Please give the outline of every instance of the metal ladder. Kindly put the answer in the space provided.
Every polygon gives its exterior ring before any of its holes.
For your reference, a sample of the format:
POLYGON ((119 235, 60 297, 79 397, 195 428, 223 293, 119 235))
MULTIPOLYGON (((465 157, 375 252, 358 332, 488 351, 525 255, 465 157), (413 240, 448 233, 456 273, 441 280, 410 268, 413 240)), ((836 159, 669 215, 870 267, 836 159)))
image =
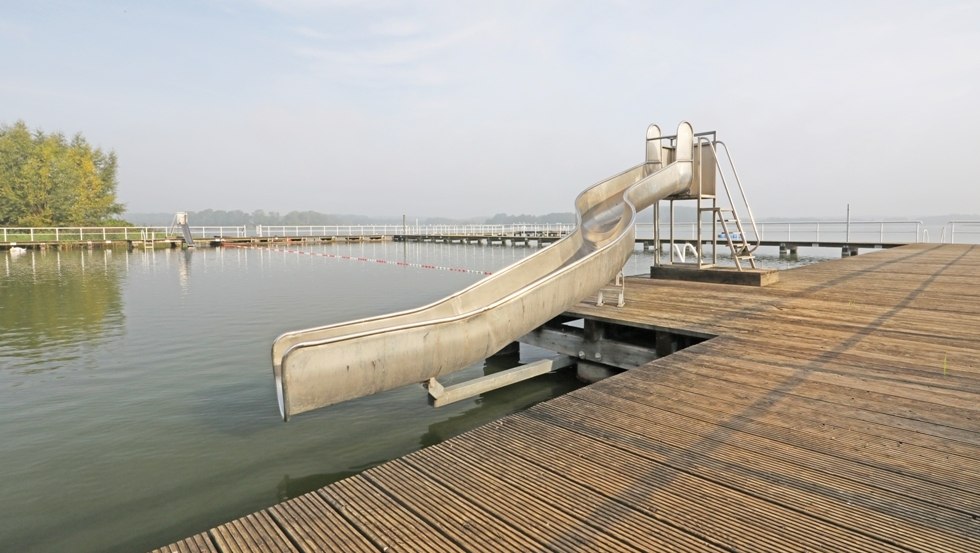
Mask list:
POLYGON ((753 214, 727 145, 720 140, 710 139, 706 136, 698 136, 697 146, 707 145, 711 148, 717 168, 717 172, 727 197, 729 207, 720 207, 712 200, 712 207, 702 208, 699 201, 698 216, 700 221, 702 212, 708 211, 712 213, 713 241, 716 251, 718 234, 714 233, 715 222, 720 225, 722 231, 721 235, 729 248, 737 270, 743 271, 743 262, 747 262, 750 268, 757 268, 754 253, 761 243, 761 237, 753 214), (738 190, 738 197, 746 212, 755 243, 751 244, 736 206, 735 197, 732 192, 733 185, 738 190), (719 145, 724 151, 724 159, 733 179, 732 187, 721 165, 723 161, 719 154, 719 145))
POLYGON ((747 240, 742 223, 735 209, 733 208, 716 208, 711 209, 714 211, 717 222, 720 224, 724 238, 732 253, 732 257, 738 270, 743 270, 742 261, 748 261, 751 268, 757 268, 755 258, 753 253, 755 248, 751 246, 747 240), (733 233, 729 227, 730 223, 734 225, 735 230, 733 233))
POLYGON ((141 242, 144 250, 152 250, 154 247, 155 237, 155 233, 148 234, 148 231, 145 229, 141 229, 141 242))

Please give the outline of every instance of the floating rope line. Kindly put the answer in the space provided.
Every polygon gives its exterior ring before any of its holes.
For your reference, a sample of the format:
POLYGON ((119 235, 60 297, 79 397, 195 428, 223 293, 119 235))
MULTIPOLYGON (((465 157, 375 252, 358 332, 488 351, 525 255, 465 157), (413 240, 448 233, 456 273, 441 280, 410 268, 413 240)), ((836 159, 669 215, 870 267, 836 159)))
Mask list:
MULTIPOLYGON (((324 257, 345 260, 416 268, 486 275, 492 275, 491 271, 478 270, 474 269, 457 267, 449 267, 430 264, 416 263, 362 257, 329 253, 321 253, 275 247, 266 249, 287 253, 291 253, 303 255, 324 257)), ((256 248, 255 246, 247 246, 226 244, 225 247, 256 248)))

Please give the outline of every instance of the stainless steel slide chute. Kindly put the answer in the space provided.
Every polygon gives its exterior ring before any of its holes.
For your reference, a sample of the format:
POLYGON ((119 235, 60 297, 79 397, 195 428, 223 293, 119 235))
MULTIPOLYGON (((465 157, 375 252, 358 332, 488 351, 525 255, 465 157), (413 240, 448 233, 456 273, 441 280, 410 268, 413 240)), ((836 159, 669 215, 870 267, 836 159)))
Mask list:
POLYGON ((687 189, 691 183, 693 130, 685 121, 678 128, 673 162, 663 168, 659 128, 652 124, 647 131, 647 161, 584 190, 575 201, 578 219, 576 230, 559 241, 439 301, 413 310, 337 324, 285 333, 276 339, 271 350, 280 411, 285 421, 296 414, 451 373, 486 358, 598 290, 617 275, 634 250, 636 213, 658 201, 687 189))
POLYGON ((187 247, 192 248, 195 246, 194 241, 188 222, 187 212, 180 212, 176 213, 167 235, 174 235, 176 229, 179 229, 182 237, 187 247))

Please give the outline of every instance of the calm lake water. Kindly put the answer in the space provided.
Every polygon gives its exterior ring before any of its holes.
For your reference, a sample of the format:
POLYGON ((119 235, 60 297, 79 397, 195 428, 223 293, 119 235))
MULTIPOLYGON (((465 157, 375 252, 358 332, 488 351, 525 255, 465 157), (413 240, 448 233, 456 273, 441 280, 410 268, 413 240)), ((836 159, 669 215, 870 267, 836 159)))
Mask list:
MULTIPOLYGON (((420 386, 411 386, 281 421, 274 392, 270 356, 271 341, 281 332, 419 306, 473 283, 483 275, 329 258, 329 254, 492 271, 518 260, 536 249, 429 244, 376 243, 351 245, 295 246, 292 251, 238 248, 158 251, 88 250, 29 252, 0 259, 0 551, 145 551, 323 486, 578 387, 569 374, 549 375, 439 409, 430 407, 420 386)), ((508 361, 473 366, 445 380, 455 382, 514 365, 508 361)), ((638 254, 626 266, 628 275, 648 271, 650 254, 638 254)), ((522 363, 548 356, 551 352, 523 346, 522 363)), ((788 266, 771 258, 765 266, 788 266)))

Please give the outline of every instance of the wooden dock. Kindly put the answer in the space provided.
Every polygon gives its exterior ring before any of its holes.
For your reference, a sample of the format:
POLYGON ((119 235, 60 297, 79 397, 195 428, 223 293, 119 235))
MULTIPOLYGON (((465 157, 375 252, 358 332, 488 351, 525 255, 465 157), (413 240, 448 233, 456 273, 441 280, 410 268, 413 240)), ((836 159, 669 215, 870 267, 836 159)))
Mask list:
MULTIPOLYGON (((420 242, 458 244, 517 246, 532 246, 541 247, 549 245, 564 237, 567 233, 549 232, 527 233, 487 234, 394 234, 392 240, 402 242, 420 242)), ((907 238, 901 242, 865 239, 861 240, 828 239, 816 240, 795 240, 783 239, 760 239, 757 245, 778 248, 787 255, 797 255, 799 248, 830 248, 846 251, 848 255, 857 255, 860 251, 885 249, 903 246, 912 242, 907 238)), ((659 239, 635 237, 634 242, 635 246, 643 251, 652 251, 659 245, 664 249, 669 250, 670 243, 669 239, 659 239)), ((720 248, 725 246, 725 240, 720 236, 716 239, 709 236, 700 240, 704 246, 713 245, 720 248)), ((693 244, 697 242, 696 237, 676 238, 675 243, 682 247, 687 243, 693 244)))
POLYGON ((578 305, 574 314, 640 327, 717 337, 342 481, 163 548, 156 551, 754 551, 980 551, 980 247, 919 244, 782 272, 779 282, 765 288, 629 278, 624 308, 578 305))

